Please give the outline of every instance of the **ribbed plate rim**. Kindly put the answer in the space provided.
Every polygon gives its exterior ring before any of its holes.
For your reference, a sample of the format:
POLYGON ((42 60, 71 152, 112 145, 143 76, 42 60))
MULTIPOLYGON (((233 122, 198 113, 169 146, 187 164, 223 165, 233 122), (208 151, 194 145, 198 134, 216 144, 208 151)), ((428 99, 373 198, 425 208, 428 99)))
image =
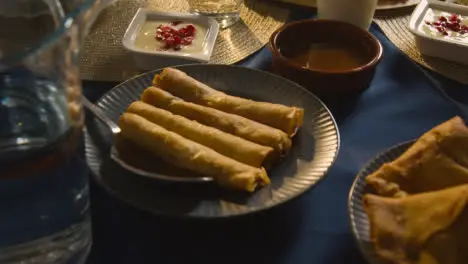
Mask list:
POLYGON ((362 199, 358 199, 368 192, 365 191, 366 184, 365 183, 365 178, 382 166, 384 163, 393 161, 407 150, 417 140, 408 140, 394 145, 379 153, 367 162, 359 171, 351 187, 348 198, 348 218, 351 230, 361 252, 369 263, 382 264, 383 263, 376 254, 371 243, 370 239, 368 218, 362 205, 362 199), (358 218, 364 219, 366 223, 356 223, 358 218))
MULTIPOLYGON (((172 215, 170 216, 196 218, 222 218, 248 214, 266 210, 278 206, 299 196, 318 184, 325 176, 330 168, 334 163, 338 155, 341 143, 339 129, 333 116, 329 110, 323 102, 309 91, 297 84, 280 76, 267 72, 255 69, 232 65, 196 64, 187 64, 173 67, 182 70, 193 67, 204 67, 209 71, 209 67, 224 68, 237 68, 247 72, 250 71, 259 74, 267 75, 271 78, 280 79, 284 82, 288 83, 296 89, 300 89, 302 93, 307 93, 312 99, 316 101, 317 111, 314 116, 318 116, 317 121, 326 119, 327 127, 333 126, 332 130, 325 131, 317 130, 320 132, 319 136, 333 131, 331 137, 335 137, 332 143, 326 143, 331 146, 335 146, 334 149, 330 149, 319 151, 315 154, 327 154, 331 158, 329 164, 323 165, 318 165, 314 171, 319 173, 318 179, 308 185, 308 187, 290 196, 286 199, 282 199, 279 201, 270 203, 262 207, 249 208, 245 210, 239 210, 228 214, 206 215, 172 215), (325 115, 325 117, 320 116, 325 115)), ((91 169, 93 176, 99 184, 114 196, 130 205, 137 207, 132 201, 127 201, 105 184, 96 176, 100 167, 101 161, 90 160, 89 150, 96 147, 92 143, 90 147, 90 136, 87 130, 85 134, 86 146, 86 157, 91 169)), ((139 83, 143 78, 149 80, 148 76, 152 76, 157 72, 159 72, 163 69, 158 69, 141 74, 125 81, 114 87, 99 98, 96 104, 100 107, 109 94, 114 93, 131 82, 139 83)), ((152 214, 168 215, 167 213, 150 210, 152 214)), ((99 159, 99 152, 98 150, 93 159, 99 159)), ((319 143, 320 138, 315 137, 319 143)), ((141 208, 143 211, 148 209, 141 208)), ((145 84, 140 82, 141 86, 145 84)), ((145 88, 150 85, 148 83, 145 88)))

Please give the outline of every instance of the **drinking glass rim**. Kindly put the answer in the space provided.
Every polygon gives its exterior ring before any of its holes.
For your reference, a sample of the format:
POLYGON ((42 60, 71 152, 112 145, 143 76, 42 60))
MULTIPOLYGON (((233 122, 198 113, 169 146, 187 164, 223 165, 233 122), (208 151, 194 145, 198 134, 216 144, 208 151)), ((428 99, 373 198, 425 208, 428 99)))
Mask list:
POLYGON ((85 10, 86 10, 92 5, 95 0, 86 0, 67 14, 62 20, 62 21, 56 30, 42 38, 37 44, 22 51, 17 53, 0 58, 0 70, 3 68, 8 67, 20 61, 44 47, 50 44, 55 40, 62 36, 67 30, 69 30, 73 23, 75 18, 85 10))

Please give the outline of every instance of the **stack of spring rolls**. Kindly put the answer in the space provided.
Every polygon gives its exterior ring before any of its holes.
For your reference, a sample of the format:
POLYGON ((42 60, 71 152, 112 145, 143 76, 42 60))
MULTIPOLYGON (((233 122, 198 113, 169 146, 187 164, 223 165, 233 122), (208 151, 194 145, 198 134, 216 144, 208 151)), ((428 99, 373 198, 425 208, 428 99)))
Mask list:
POLYGON ((231 189, 252 192, 260 186, 267 185, 270 181, 265 169, 271 166, 291 149, 291 139, 302 124, 304 111, 300 108, 250 100, 225 94, 198 81, 178 69, 166 68, 154 78, 153 85, 144 91, 139 101, 132 103, 119 119, 121 135, 139 147, 148 151, 168 163, 211 177, 221 186, 231 189))

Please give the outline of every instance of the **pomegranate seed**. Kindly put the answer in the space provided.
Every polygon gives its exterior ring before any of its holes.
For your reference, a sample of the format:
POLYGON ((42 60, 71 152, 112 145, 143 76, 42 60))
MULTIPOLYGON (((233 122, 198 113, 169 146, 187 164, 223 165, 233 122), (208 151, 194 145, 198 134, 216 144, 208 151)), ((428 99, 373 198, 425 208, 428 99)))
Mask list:
POLYGON ((181 44, 181 40, 180 36, 176 35, 174 37, 174 45, 176 45, 177 46, 181 44))
POLYGON ((446 27, 450 29, 453 29, 457 27, 459 25, 456 23, 452 23, 450 22, 446 24, 446 27))
POLYGON ((458 21, 458 15, 456 14, 452 14, 449 19, 449 20, 453 22, 458 21))
POLYGON ((168 37, 165 41, 165 47, 168 49, 172 47, 174 43, 174 39, 171 37, 169 39, 168 37))
POLYGON ((459 33, 460 34, 464 34, 468 33, 468 25, 464 25, 460 22, 462 21, 459 15, 455 14, 446 17, 442 16, 438 17, 437 21, 432 22, 428 21, 425 21, 426 24, 431 26, 435 28, 437 31, 446 36, 449 35, 447 31, 448 30, 459 33))
POLYGON ((181 50, 182 46, 186 46, 191 45, 195 37, 196 28, 192 25, 188 25, 179 29, 176 29, 170 26, 179 25, 183 21, 174 21, 166 25, 159 25, 156 29, 156 34, 155 39, 158 41, 164 42, 164 47, 159 50, 167 50, 171 49, 176 50, 181 50))
POLYGON ((195 37, 186 37, 182 39, 181 44, 186 46, 191 44, 193 42, 194 38, 195 37))
POLYGON ((195 27, 192 25, 187 25, 186 28, 186 30, 192 34, 195 32, 195 27))

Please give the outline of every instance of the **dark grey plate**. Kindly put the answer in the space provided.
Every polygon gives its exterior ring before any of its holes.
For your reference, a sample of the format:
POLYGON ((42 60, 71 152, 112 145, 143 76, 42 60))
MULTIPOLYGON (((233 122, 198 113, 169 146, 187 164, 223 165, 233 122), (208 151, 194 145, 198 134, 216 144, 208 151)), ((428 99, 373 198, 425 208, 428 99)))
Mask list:
MULTIPOLYGON (((109 157, 109 149, 112 137, 108 129, 96 120, 88 121, 86 132, 86 159, 97 181, 111 193, 135 207, 158 214, 205 218, 225 217, 250 213, 273 207, 300 195, 309 189, 323 177, 336 158, 339 147, 339 132, 332 115, 322 102, 302 87, 286 79, 269 73, 242 67, 222 65, 203 65, 197 64, 177 67, 191 76, 227 93, 252 99, 301 107, 305 109, 304 124, 293 139, 293 148, 285 158, 268 172, 272 183, 251 194, 227 191, 210 184, 179 184, 164 182, 132 174, 118 166, 109 157)), ((138 99, 143 90, 150 86, 154 75, 157 71, 152 71, 129 80, 115 87, 98 100, 97 105, 115 121, 133 101, 138 99)))
POLYGON ((369 221, 366 213, 363 207, 362 200, 363 195, 367 193, 373 193, 370 187, 366 185, 365 178, 377 170, 385 163, 393 161, 405 152, 415 141, 408 141, 410 142, 405 142, 392 147, 381 153, 374 158, 361 169, 352 186, 349 195, 348 206, 351 228, 357 242, 361 251, 369 263, 378 264, 384 263, 377 257, 373 245, 370 240, 369 221))

